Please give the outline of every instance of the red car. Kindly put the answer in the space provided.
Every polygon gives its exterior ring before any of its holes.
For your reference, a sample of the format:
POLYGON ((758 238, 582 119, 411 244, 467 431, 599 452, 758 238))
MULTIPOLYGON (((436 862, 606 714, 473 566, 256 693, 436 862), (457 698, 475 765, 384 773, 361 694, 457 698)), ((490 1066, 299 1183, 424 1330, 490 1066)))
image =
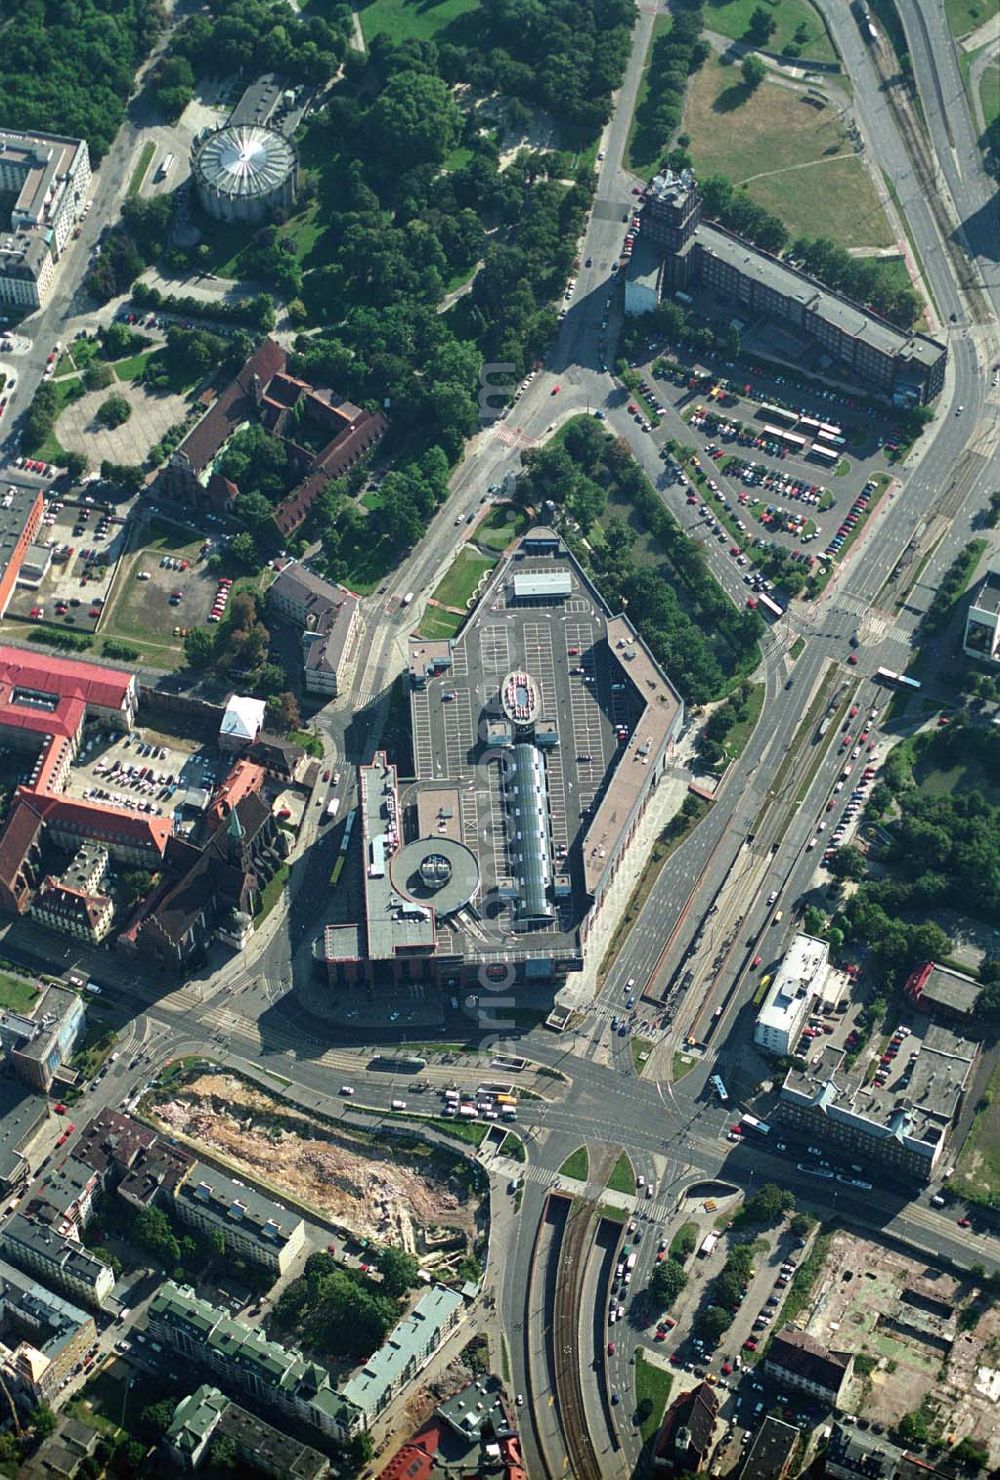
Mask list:
POLYGON ((825 808, 826 812, 831 812, 834 807, 834 803, 833 799, 829 799, 827 803, 825 808))
POLYGON ((54 1113, 61 1115, 66 1114, 67 1109, 66 1105, 60 1102, 54 1106, 54 1113))
POLYGON ((753 1352, 757 1350, 758 1343, 755 1338, 750 1337, 745 1340, 743 1344, 743 1349, 753 1352))
POLYGON ((849 712, 850 718, 855 718, 858 714, 859 710, 857 705, 853 705, 849 712))
POLYGON ((760 954, 756 954, 751 964, 751 969, 755 969, 762 964, 762 957, 760 954))
POLYGON ((723 1363, 721 1369, 722 1375, 727 1376, 731 1375, 733 1368, 729 1363, 723 1363))
POLYGON ((853 666, 857 666, 858 661, 857 654, 851 653, 848 657, 847 661, 849 665, 853 666))
POLYGON ((659 1251, 656 1256, 656 1262, 659 1263, 663 1262, 665 1258, 665 1254, 663 1251, 659 1251))
POLYGON ((553 387, 550 393, 551 396, 556 396, 560 391, 561 387, 557 384, 553 386, 553 387))
POLYGON ((654 1335, 654 1341, 661 1342, 666 1339, 666 1331, 658 1328, 654 1335))
POLYGON ((939 727, 946 726, 949 724, 949 720, 948 716, 940 715, 937 723, 939 727))
POLYGON ((612 1356, 616 1353, 616 1348, 615 1343, 609 1341, 607 1345, 607 1355, 612 1356))
POLYGON ((331 773, 329 769, 323 771, 322 780, 325 782, 329 782, 331 773))
POLYGON ((670 1354, 670 1362, 675 1365, 682 1365, 682 1359, 680 1355, 677 1351, 670 1354))
POLYGON ((957 1220, 957 1224, 959 1227, 966 1228, 971 1227, 971 1219, 964 1217, 957 1220))

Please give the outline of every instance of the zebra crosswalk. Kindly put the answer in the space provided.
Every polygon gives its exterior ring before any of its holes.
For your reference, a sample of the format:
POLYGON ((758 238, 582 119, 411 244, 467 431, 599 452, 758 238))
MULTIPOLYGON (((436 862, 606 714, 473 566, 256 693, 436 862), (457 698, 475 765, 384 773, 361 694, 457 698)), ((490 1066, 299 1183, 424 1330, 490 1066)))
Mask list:
POLYGON ((509 427, 504 423, 500 422, 495 426, 494 437, 503 445, 518 450, 530 450, 538 445, 538 439, 533 437, 519 429, 509 427))

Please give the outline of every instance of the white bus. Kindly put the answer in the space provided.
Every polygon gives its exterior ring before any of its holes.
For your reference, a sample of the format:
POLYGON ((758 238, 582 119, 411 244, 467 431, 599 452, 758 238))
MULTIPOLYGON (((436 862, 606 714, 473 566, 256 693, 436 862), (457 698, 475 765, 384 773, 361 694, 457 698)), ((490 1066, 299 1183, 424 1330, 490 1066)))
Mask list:
POLYGON ((163 180, 167 178, 172 168, 174 161, 174 154, 168 153, 161 161, 156 174, 156 180, 163 180))

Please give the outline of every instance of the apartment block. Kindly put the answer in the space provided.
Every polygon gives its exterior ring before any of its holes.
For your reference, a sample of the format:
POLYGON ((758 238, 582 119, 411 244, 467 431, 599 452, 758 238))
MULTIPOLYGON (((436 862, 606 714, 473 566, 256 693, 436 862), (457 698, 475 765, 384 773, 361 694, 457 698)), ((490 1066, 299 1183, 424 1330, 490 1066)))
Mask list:
POLYGON ((307 1361, 301 1354, 266 1339, 261 1332, 238 1321, 196 1296, 192 1290, 165 1281, 147 1309, 151 1335, 181 1358, 210 1371, 223 1388, 231 1388, 253 1401, 311 1427, 342 1445, 366 1428, 364 1411, 333 1387, 329 1375, 320 1365, 307 1361))
POLYGON ((260 1192, 202 1162, 196 1162, 185 1180, 176 1187, 174 1198, 175 1210, 180 1221, 205 1233, 221 1233, 227 1249, 278 1275, 287 1270, 305 1243, 305 1225, 303 1219, 260 1192))
POLYGON ((20 1268, 37 1274, 42 1280, 91 1306, 100 1307, 112 1290, 115 1281, 111 1269, 73 1239, 61 1235, 54 1229, 34 1221, 16 1212, 0 1228, 0 1249, 5 1257, 20 1268))

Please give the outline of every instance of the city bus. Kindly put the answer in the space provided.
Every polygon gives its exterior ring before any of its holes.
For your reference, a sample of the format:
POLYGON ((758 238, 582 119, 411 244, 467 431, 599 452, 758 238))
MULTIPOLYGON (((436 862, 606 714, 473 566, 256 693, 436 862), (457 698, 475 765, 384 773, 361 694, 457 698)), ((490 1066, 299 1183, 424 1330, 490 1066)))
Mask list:
POLYGON ((708 1081, 710 1087, 716 1094, 720 1102, 724 1104, 728 1103, 729 1099, 728 1092, 720 1075, 715 1074, 708 1081))
POLYGON ((795 412, 771 405, 765 404, 758 408, 757 415, 774 423, 783 424, 788 427, 794 427, 798 421, 798 416, 795 412))
POLYGON ((821 433, 829 434, 832 437, 839 437, 843 435, 842 427, 834 424, 820 423, 820 429, 821 433))
POLYGON ((763 608, 766 613, 772 618, 776 620, 784 615, 784 609, 765 592, 759 591, 757 595, 758 606, 763 608))
POLYGON ((832 466, 839 462, 839 453, 830 447, 818 442, 815 442, 811 445, 808 456, 822 462, 828 466, 832 466))
POLYGON ((156 177, 159 181, 166 179, 172 168, 174 161, 174 154, 168 153, 161 161, 157 171, 156 177))
POLYGON ((835 448, 842 448, 846 446, 846 442, 843 436, 834 434, 822 426, 818 433, 818 438, 822 443, 835 448))
POLYGON ((876 670, 875 680, 891 687, 904 687, 912 689, 921 689, 920 681, 906 675, 881 667, 876 670))
POLYGON ((785 445, 793 451, 800 453, 804 452, 806 445, 806 438, 791 431, 785 431, 781 433, 781 438, 785 445))
POLYGON ((816 418, 802 416, 798 422, 798 426, 812 436, 816 436, 819 432, 823 424, 816 418))

